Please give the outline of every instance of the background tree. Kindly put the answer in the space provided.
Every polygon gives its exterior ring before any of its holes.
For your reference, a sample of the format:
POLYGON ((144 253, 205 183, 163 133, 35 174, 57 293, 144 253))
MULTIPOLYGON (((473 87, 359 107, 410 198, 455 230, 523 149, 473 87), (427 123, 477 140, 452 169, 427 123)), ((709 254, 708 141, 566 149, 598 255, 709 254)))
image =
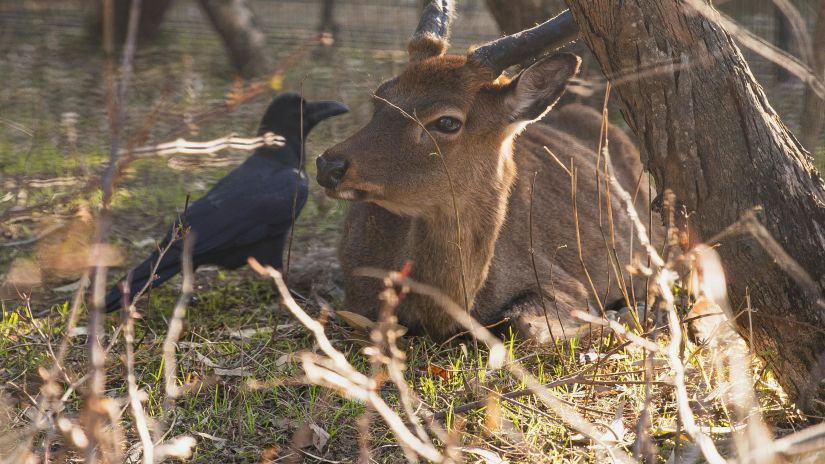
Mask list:
MULTIPOLYGON (((222 39, 237 72, 247 78, 265 74, 273 70, 273 61, 265 49, 265 36, 255 24, 254 13, 249 6, 247 0, 199 0, 200 6, 222 39)), ((141 40, 149 39, 157 35, 166 13, 174 0, 142 0, 138 35, 141 40)), ((123 41, 126 33, 131 2, 132 1, 113 1, 114 8, 115 31, 118 41, 123 41)), ((102 23, 103 1, 86 3, 86 15, 92 37, 99 41, 102 33, 102 23)))
MULTIPOLYGON (((567 8, 563 0, 486 0, 487 7, 497 24, 502 35, 509 35, 527 29, 543 22, 557 15, 567 8)), ((583 59, 577 82, 586 82, 587 88, 577 85, 572 85, 562 97, 559 104, 562 105, 573 102, 577 102, 600 108, 603 102, 603 87, 606 81, 591 53, 584 43, 577 41, 562 48, 561 50, 577 54, 583 59)), ((611 101, 611 107, 615 102, 611 101)))
MULTIPOLYGON (((138 37, 143 40, 148 39, 156 35, 166 13, 174 0, 142 0, 140 14, 138 37)), ((92 37, 99 38, 102 34, 102 28, 103 0, 84 2, 87 23, 92 37)), ((125 39, 131 5, 131 0, 113 2, 114 12, 114 29, 117 40, 121 42, 125 39)))
POLYGON ((319 35, 326 33, 335 37, 338 33, 340 29, 340 25, 335 18, 335 0, 321 0, 320 18, 318 28, 319 35))
POLYGON ((266 74, 272 70, 272 61, 264 49, 265 43, 265 36, 255 24, 254 15, 246 0, 199 0, 200 4, 216 30, 221 36, 235 67, 243 76, 248 77, 266 74))
MULTIPOLYGON (((813 153, 816 153, 820 140, 820 136, 825 118, 825 101, 808 86, 804 94, 803 109, 800 119, 801 133, 801 140, 804 146, 813 153)), ((819 0, 819 7, 812 44, 813 53, 811 66, 814 71, 821 79, 825 80, 825 0, 819 0)))
POLYGON ((607 76, 613 80, 625 119, 637 135, 647 163, 660 191, 672 189, 691 214, 690 221, 702 240, 710 240, 738 221, 741 226, 722 235, 717 242, 726 272, 729 296, 734 310, 744 308, 745 295, 749 293, 756 312, 752 313, 753 333, 748 332, 748 315, 737 318, 742 334, 769 365, 788 394, 807 410, 814 410, 825 371, 825 309, 822 286, 825 281, 825 185, 806 152, 777 117, 730 35, 713 21, 696 13, 688 4, 706 10, 711 18, 716 14, 703 1, 655 0, 566 0, 587 43, 607 76), (752 221, 739 222, 751 213, 752 221))
POLYGON ((558 14, 566 8, 565 4, 563 0, 486 0, 487 6, 497 23, 502 34, 509 35, 533 26, 546 20, 558 14))

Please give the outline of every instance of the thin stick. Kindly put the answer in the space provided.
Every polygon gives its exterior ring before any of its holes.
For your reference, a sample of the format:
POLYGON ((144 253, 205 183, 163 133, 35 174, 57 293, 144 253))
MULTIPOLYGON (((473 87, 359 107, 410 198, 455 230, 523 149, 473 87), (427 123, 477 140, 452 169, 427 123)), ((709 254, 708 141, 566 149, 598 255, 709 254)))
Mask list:
POLYGON ((598 307, 602 316, 606 318, 606 316, 603 303, 599 296, 589 272, 583 258, 580 227, 578 218, 577 195, 577 169, 572 158, 571 159, 571 167, 570 171, 572 172, 571 181, 571 201, 573 208, 573 213, 576 236, 577 248, 578 256, 580 264, 587 279, 594 298, 598 304, 598 307))
POLYGON ((134 306, 130 305, 124 308, 126 321, 125 325, 124 334, 126 349, 126 360, 128 392, 129 403, 141 443, 143 447, 143 464, 154 464, 154 445, 147 424, 144 410, 141 402, 136 380, 134 365, 135 358, 134 349, 134 321, 137 315, 134 306))
MULTIPOLYGON (((459 268, 463 293, 464 307, 466 314, 466 318, 471 319, 469 297, 466 275, 464 267, 464 261, 461 230, 461 223, 453 181, 437 141, 431 133, 420 120, 395 104, 379 96, 374 94, 373 97, 387 104, 398 111, 407 118, 413 121, 424 131, 435 146, 437 156, 441 163, 444 172, 447 178, 451 194, 452 205, 455 222, 456 245, 459 256, 459 268)), ((478 351, 477 341, 474 337, 474 348, 477 353, 478 351)))
POLYGON ((186 312, 186 307, 193 292, 193 277, 192 248, 194 239, 193 234, 188 234, 184 239, 182 254, 182 289, 173 311, 172 318, 169 323, 169 328, 162 347, 163 355, 166 399, 165 404, 165 409, 170 412, 174 407, 175 399, 180 395, 180 390, 176 384, 176 360, 175 356, 176 344, 183 330, 183 322, 186 312))
POLYGON ((422 441, 406 427, 401 419, 384 401, 375 391, 375 381, 356 370, 347 360, 343 353, 334 348, 325 333, 322 325, 307 314, 292 298, 280 272, 268 266, 264 267, 251 256, 248 260, 249 266, 261 275, 268 276, 273 280, 287 308, 299 322, 312 332, 320 350, 329 358, 329 362, 309 353, 304 353, 302 361, 305 372, 309 378, 327 385, 334 385, 346 392, 347 396, 363 401, 376 410, 384 419, 397 438, 421 456, 434 462, 443 462, 444 457, 430 444, 422 441))
POLYGON ((295 224, 298 212, 297 207, 298 198, 304 167, 305 160, 304 117, 304 111, 305 109, 303 95, 304 82, 307 76, 305 75, 300 84, 300 96, 299 115, 300 119, 299 126, 299 133, 300 137, 299 146, 299 166, 296 175, 296 187, 293 194, 291 214, 291 219, 290 232, 287 247, 287 257, 284 270, 284 279, 288 281, 291 258, 292 245, 294 240, 295 224))
MULTIPOLYGON (((503 361, 507 350, 502 342, 474 319, 466 317, 465 312, 454 302, 437 288, 417 282, 396 272, 388 272, 375 269, 365 268, 360 271, 362 275, 378 278, 385 278, 389 276, 396 284, 409 286, 411 290, 422 295, 428 296, 441 306, 455 321, 462 325, 476 338, 488 345, 490 349, 490 359, 503 361)), ((557 414, 569 425, 607 450, 613 459, 625 463, 633 462, 630 456, 620 449, 602 440, 601 435, 593 424, 584 419, 580 414, 565 404, 542 387, 542 383, 519 363, 505 363, 506 369, 533 391, 540 400, 557 414)))
MULTIPOLYGON (((533 235, 533 201, 537 175, 539 174, 537 170, 533 176, 530 193, 530 200, 528 212, 528 223, 529 249, 532 267, 536 284, 536 290, 539 296, 550 338, 559 361, 564 359, 561 353, 552 330, 544 295, 539 276, 536 263, 533 235)), ((563 326, 560 315, 557 310, 557 316, 563 332, 563 326)), ((566 367, 563 363, 562 368, 566 367)), ((566 340, 566 335, 563 336, 566 340)))
POLYGON ((690 407, 690 402, 686 388, 684 367, 680 360, 680 347, 682 340, 681 322, 675 309, 673 295, 670 290, 671 285, 676 276, 672 271, 663 268, 656 279, 663 297, 668 317, 671 338, 668 347, 667 353, 674 375, 675 390, 679 415, 685 430, 699 446, 705 458, 710 464, 723 464, 727 461, 722 457, 709 437, 703 433, 696 423, 690 407))

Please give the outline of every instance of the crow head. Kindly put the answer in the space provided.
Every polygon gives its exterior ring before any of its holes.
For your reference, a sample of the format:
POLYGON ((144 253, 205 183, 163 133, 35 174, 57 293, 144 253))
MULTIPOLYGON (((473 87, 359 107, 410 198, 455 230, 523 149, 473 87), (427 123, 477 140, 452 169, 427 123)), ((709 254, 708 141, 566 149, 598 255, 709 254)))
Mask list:
POLYGON ((334 116, 349 112, 349 108, 344 104, 333 101, 307 101, 297 94, 291 93, 282 93, 273 99, 262 118, 258 132, 259 136, 269 132, 284 136, 288 142, 299 143, 303 134, 304 140, 308 134, 317 124, 326 119, 334 116))

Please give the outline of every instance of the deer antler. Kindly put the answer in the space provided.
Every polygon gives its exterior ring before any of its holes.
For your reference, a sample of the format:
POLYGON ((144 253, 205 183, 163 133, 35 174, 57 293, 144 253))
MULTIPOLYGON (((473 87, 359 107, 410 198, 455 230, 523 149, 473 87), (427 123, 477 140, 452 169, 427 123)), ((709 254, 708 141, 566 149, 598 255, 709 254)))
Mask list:
POLYGON ((470 59, 477 62, 490 69, 497 75, 509 66, 520 63, 539 55, 546 50, 551 48, 555 49, 575 40, 579 34, 579 30, 569 10, 565 11, 553 18, 537 26, 490 42, 478 48, 470 54, 470 59))
POLYGON ((448 45, 452 20, 452 13, 454 9, 454 0, 431 0, 425 5, 418 25, 408 45, 411 61, 414 61, 428 57, 442 55, 446 50, 448 45))

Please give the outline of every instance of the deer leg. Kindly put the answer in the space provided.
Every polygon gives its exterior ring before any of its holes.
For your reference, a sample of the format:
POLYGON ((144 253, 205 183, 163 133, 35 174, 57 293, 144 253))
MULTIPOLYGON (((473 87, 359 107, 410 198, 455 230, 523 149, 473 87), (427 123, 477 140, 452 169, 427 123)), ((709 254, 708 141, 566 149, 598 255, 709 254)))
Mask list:
MULTIPOLYGON (((520 296, 512 300, 504 309, 503 313, 509 321, 508 327, 512 329, 519 337, 532 340, 541 344, 551 343, 555 339, 565 339, 577 337, 581 334, 582 323, 571 316, 572 309, 576 308, 569 299, 557 294, 556 298, 546 295, 542 296, 535 292, 531 292, 520 296)), ((588 309, 586 305, 581 309, 588 309)))

